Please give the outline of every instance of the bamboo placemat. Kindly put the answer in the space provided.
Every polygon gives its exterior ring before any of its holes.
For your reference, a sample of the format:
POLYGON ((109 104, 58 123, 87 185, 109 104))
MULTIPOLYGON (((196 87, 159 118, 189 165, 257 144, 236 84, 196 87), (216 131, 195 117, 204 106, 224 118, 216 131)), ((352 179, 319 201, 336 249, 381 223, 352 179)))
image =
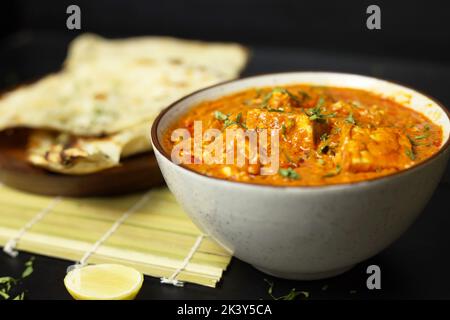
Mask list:
MULTIPOLYGON (((179 206, 170 192, 165 187, 148 191, 145 203, 131 214, 118 228, 88 259, 87 263, 118 263, 134 267, 146 275, 169 278, 175 274, 177 280, 215 287, 230 261, 231 257, 223 248, 201 233, 179 206)), ((12 238, 16 237, 19 231, 40 212, 49 207, 45 215, 25 232, 18 243, 17 249, 43 255, 77 261, 103 236, 120 217, 142 199, 143 194, 119 197, 103 198, 63 198, 55 202, 55 198, 25 193, 0 185, 0 246, 4 246, 12 238)))

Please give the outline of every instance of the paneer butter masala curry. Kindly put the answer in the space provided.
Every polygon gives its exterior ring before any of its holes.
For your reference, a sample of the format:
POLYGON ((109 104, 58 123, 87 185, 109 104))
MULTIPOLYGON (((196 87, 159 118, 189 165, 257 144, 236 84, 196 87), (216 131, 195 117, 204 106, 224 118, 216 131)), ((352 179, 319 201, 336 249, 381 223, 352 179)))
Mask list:
POLYGON ((193 134, 195 121, 202 121, 203 132, 209 128, 219 129, 225 135, 226 128, 240 128, 259 132, 263 129, 279 129, 279 168, 273 175, 260 175, 262 163, 250 163, 248 157, 243 165, 231 164, 182 164, 190 169, 205 175, 235 181, 261 184, 291 186, 321 185, 353 182, 372 179, 406 169, 422 161, 437 152, 441 144, 442 136, 442 129, 423 115, 394 101, 366 91, 346 88, 294 85, 281 88, 251 89, 215 100, 204 102, 194 107, 178 120, 163 136, 163 147, 170 154, 177 142, 171 140, 171 133, 178 128, 184 128, 193 134))

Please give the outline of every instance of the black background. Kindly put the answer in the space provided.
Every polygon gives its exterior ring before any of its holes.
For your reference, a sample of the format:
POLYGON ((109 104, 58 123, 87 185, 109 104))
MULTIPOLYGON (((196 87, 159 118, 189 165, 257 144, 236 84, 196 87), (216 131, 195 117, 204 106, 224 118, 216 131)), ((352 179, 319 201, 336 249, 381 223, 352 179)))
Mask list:
POLYGON ((375 54, 379 56, 392 56, 441 61, 450 59, 450 6, 448 0, 399 0, 395 1, 361 0, 331 1, 299 0, 150 0, 85 0, 81 1, 69 0, 45 1, 17 0, 13 2, 2 1, 0 33, 4 36, 19 30, 40 30, 65 32, 66 9, 69 4, 78 4, 82 9, 82 31, 89 31, 115 37, 148 34, 158 34, 209 40, 225 40, 238 41, 248 45, 273 45, 287 47, 316 48, 331 52, 339 51, 375 54), (382 30, 368 31, 365 24, 367 16, 366 9, 369 4, 376 4, 381 7, 382 17, 382 30))
MULTIPOLYGON (((208 40, 227 40, 240 42, 249 46, 253 54, 245 75, 269 72, 304 70, 326 70, 359 73, 398 81, 421 90, 438 99, 446 105, 450 105, 450 14, 446 1, 296 1, 292 0, 272 1, 200 0, 178 1, 30 1, 21 0, 1 5, 0 18, 0 85, 6 86, 33 78, 58 69, 63 61, 68 42, 80 32, 66 30, 66 7, 70 4, 79 4, 82 12, 82 32, 89 31, 112 37, 151 34, 159 34, 208 40), (379 4, 382 12, 382 30, 368 31, 365 26, 367 4, 379 4)), ((360 264, 350 272, 336 278, 310 282, 290 281, 271 278, 234 258, 217 290, 188 284, 184 289, 160 285, 157 279, 147 277, 139 299, 268 299, 265 277, 275 282, 275 295, 285 294, 292 288, 309 291, 312 299, 435 299, 450 298, 450 232, 450 184, 444 180, 417 222, 397 242, 375 257, 360 264), (370 263, 380 265, 382 272, 382 291, 370 291, 365 287, 366 275, 365 270, 370 263)), ((70 262, 37 256, 34 274, 17 289, 26 290, 28 299, 69 299, 61 281, 70 262)), ((29 255, 23 252, 18 259, 11 259, 0 253, 0 276, 8 275, 19 276, 29 255)))

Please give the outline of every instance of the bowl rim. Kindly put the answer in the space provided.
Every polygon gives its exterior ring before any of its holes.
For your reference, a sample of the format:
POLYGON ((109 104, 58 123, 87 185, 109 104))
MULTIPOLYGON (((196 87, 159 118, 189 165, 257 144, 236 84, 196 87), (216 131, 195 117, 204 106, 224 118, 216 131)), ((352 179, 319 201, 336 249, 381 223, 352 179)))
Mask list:
POLYGON ((158 138, 157 130, 160 122, 167 112, 183 101, 193 96, 216 87, 230 84, 238 81, 252 79, 267 76, 279 76, 292 74, 305 73, 337 74, 344 76, 360 76, 379 81, 383 81, 390 84, 399 85, 422 95, 434 102, 444 113, 450 123, 450 111, 438 100, 419 90, 396 81, 382 79, 377 77, 368 76, 363 74, 328 71, 317 71, 304 70, 300 71, 280 72, 258 74, 239 78, 225 81, 209 86, 202 88, 180 98, 170 104, 160 112, 153 122, 151 128, 151 142, 156 150, 173 165, 203 178, 225 183, 242 185, 250 187, 260 188, 289 189, 301 189, 306 190, 356 186, 367 185, 395 177, 404 175, 417 170, 423 167, 431 162, 446 151, 450 146, 450 135, 438 151, 423 161, 409 168, 391 173, 390 174, 365 180, 333 184, 313 185, 301 185, 289 186, 281 185, 261 184, 246 182, 229 180, 203 174, 184 166, 175 164, 171 159, 169 155, 162 146, 158 138))

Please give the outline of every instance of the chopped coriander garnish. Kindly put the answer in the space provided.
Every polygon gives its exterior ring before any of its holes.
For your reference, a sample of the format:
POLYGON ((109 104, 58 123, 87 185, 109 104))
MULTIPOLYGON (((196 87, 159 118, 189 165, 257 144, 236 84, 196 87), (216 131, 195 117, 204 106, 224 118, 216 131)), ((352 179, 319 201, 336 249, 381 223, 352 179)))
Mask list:
POLYGON ((288 169, 280 169, 279 172, 280 175, 286 178, 294 180, 298 180, 300 177, 300 176, 296 171, 291 168, 286 168, 288 169))
POLYGON ((237 114, 235 122, 236 121, 238 123, 240 123, 242 119, 242 113, 241 112, 237 114))
POLYGON ((300 90, 299 89, 298 94, 300 94, 302 98, 302 102, 303 101, 307 99, 310 99, 310 95, 306 92, 302 90, 300 90))
POLYGON ((15 280, 14 279, 14 278, 7 276, 5 277, 0 277, 0 284, 9 283, 15 280))
POLYGON ((415 137, 414 140, 411 136, 407 135, 407 137, 410 142, 412 146, 426 146, 430 145, 426 143, 422 143, 415 141, 419 138, 415 137))
POLYGON ((427 133, 420 135, 414 137, 414 139, 419 140, 428 138, 430 134, 427 132, 427 133))
POLYGON ((227 120, 230 122, 225 121, 225 127, 227 127, 233 124, 235 124, 245 129, 247 129, 246 125, 242 122, 242 114, 241 112, 237 114, 235 121, 233 121, 227 120))
POLYGON ((283 149, 283 153, 286 158, 286 160, 290 163, 294 164, 294 163, 291 159, 287 152, 284 150, 283 149))
POLYGON ((328 173, 323 176, 325 178, 332 177, 338 175, 341 171, 341 167, 338 163, 338 165, 336 165, 336 168, 334 172, 332 172, 328 173))
POLYGON ((320 140, 323 141, 324 141, 328 140, 329 136, 328 133, 324 133, 320 136, 320 140))
POLYGON ((325 103, 325 99, 322 95, 318 100, 316 104, 315 108, 319 108, 318 109, 322 108, 325 103))
POLYGON ((325 163, 325 161, 321 158, 320 158, 317 160, 320 165, 324 165, 325 163))
POLYGON ((277 109, 269 108, 268 111, 271 112, 276 112, 283 113, 285 112, 283 108, 277 109))
POLYGON ((292 288, 290 292, 287 294, 279 297, 275 297, 273 294, 273 290, 274 284, 266 279, 264 279, 265 282, 269 284, 268 293, 270 297, 274 300, 295 300, 298 296, 303 295, 306 299, 310 296, 309 292, 305 291, 298 291, 294 288, 292 288))
POLYGON ((248 129, 242 121, 242 114, 241 112, 237 114, 236 118, 234 121, 229 118, 230 115, 223 114, 223 113, 219 111, 215 111, 214 114, 214 116, 216 119, 224 122, 224 128, 225 128, 234 124, 235 124, 245 129, 248 129))
POLYGON ((426 124, 424 127, 424 133, 420 135, 414 136, 414 138, 408 135, 407 136, 410 142, 413 146, 418 146, 425 145, 427 144, 422 144, 417 142, 416 140, 421 140, 429 138, 430 134, 429 132, 430 128, 429 124, 426 124))
MULTIPOLYGON (((6 300, 11 299, 11 292, 10 292, 14 285, 15 285, 23 279, 28 277, 29 276, 33 273, 33 267, 34 257, 31 257, 25 264, 25 269, 22 273, 22 275, 20 279, 16 279, 8 276, 2 277, 0 277, 0 298, 2 298, 6 300)), ((23 300, 24 298, 24 293, 22 292, 14 297, 13 300, 23 300)))
POLYGON ((286 89, 277 87, 278 88, 275 88, 270 92, 266 94, 262 101, 261 106, 262 108, 266 108, 268 105, 268 104, 274 93, 281 93, 286 94, 292 99, 297 102, 300 102, 298 98, 286 89))
POLYGON ((219 111, 215 111, 214 114, 214 116, 217 120, 224 121, 228 119, 229 115, 227 115, 219 111))
POLYGON ((25 293, 23 291, 22 293, 13 298, 13 300, 24 300, 25 293))
POLYGON ((4 300, 8 300, 10 296, 8 295, 10 294, 6 293, 5 289, 1 289, 0 291, 0 295, 4 300))
POLYGON ((289 97, 298 102, 300 102, 298 98, 299 97, 297 97, 289 91, 287 89, 281 88, 274 88, 273 93, 279 92, 280 93, 287 94, 289 97))
POLYGON ((320 123, 324 123, 327 118, 331 118, 336 116, 336 113, 324 114, 322 112, 322 107, 325 103, 325 99, 322 97, 320 97, 315 107, 309 110, 309 112, 305 111, 306 115, 308 116, 311 121, 316 121, 320 123))
POLYGON ((350 113, 345 120, 347 123, 351 124, 356 125, 356 122, 353 116, 353 114, 351 111, 350 113))
POLYGON ((286 135, 287 129, 285 125, 286 124, 282 124, 282 129, 281 127, 282 131, 281 129, 283 137, 286 139, 287 137, 286 135))
POLYGON ((411 149, 405 149, 405 153, 410 159, 414 161, 416 158, 416 156, 413 150, 411 149))
POLYGON ((22 279, 27 277, 33 273, 33 266, 34 258, 33 256, 30 260, 25 263, 25 267, 26 267, 22 274, 22 279))
POLYGON ((407 135, 407 137, 412 146, 416 146, 417 144, 417 142, 409 135, 407 135))

